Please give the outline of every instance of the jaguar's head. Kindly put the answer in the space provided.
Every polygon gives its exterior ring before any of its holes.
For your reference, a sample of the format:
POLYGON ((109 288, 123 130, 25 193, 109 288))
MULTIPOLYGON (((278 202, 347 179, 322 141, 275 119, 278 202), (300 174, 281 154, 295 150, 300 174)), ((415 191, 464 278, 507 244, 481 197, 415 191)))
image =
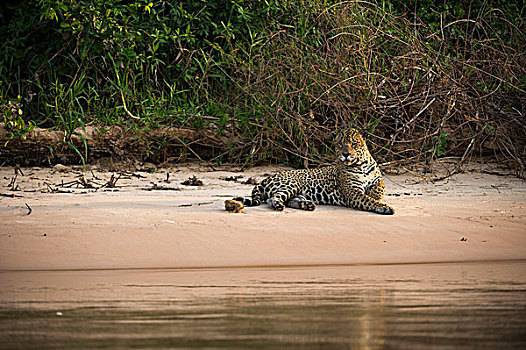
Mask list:
POLYGON ((345 129, 338 135, 336 144, 337 146, 337 154, 339 160, 347 165, 352 165, 366 160, 369 153, 364 139, 356 129, 345 129))

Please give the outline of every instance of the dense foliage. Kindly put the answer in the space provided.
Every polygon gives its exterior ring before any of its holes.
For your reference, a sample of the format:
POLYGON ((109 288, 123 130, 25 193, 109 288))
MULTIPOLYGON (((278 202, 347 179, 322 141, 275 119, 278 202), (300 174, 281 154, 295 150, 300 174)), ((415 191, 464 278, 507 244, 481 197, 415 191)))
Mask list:
MULTIPOLYGON (((378 157, 385 161, 405 159, 425 161, 450 154, 461 155, 463 160, 475 152, 492 152, 515 160, 519 167, 524 167, 526 148, 526 61, 525 8, 522 1, 473 1, 436 3, 430 0, 354 1, 226 1, 26 0, 6 3, 0 13, 0 110, 13 136, 22 135, 33 125, 58 128, 66 132, 66 140, 88 123, 105 126, 118 124, 142 134, 164 126, 182 126, 212 130, 228 140, 228 150, 211 154, 213 160, 238 162, 283 161, 297 165, 331 160, 331 141, 338 128, 352 124, 365 132, 378 157)), ((193 145, 169 142, 157 136, 142 139, 141 157, 158 161, 193 145)))

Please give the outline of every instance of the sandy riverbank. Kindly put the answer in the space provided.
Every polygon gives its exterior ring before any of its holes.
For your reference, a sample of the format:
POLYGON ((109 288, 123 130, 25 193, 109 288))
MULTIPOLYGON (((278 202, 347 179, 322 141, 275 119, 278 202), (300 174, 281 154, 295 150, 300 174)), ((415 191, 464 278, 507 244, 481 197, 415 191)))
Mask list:
MULTIPOLYGON (((387 194, 385 201, 397 210, 395 216, 384 216, 338 207, 320 206, 312 213, 287 208, 284 212, 271 211, 267 205, 246 209, 244 214, 231 214, 224 211, 223 201, 234 196, 250 194, 252 186, 241 183, 251 177, 262 180, 265 175, 284 168, 270 167, 256 167, 241 173, 225 168, 219 170, 197 165, 186 165, 175 168, 161 169, 153 173, 145 171, 124 173, 116 183, 117 187, 87 188, 78 180, 82 170, 67 168, 22 168, 24 175, 18 174, 15 185, 8 186, 13 178, 14 168, 0 168, 0 270, 202 267, 438 262, 526 259, 526 183, 518 178, 468 172, 434 183, 406 175, 387 176, 386 180, 387 194), (180 183, 194 175, 203 182, 203 186, 186 186, 180 183), (243 176, 235 181, 227 181, 228 177, 243 176)), ((87 184, 97 187, 107 184, 114 173, 95 170, 86 172, 87 184)))

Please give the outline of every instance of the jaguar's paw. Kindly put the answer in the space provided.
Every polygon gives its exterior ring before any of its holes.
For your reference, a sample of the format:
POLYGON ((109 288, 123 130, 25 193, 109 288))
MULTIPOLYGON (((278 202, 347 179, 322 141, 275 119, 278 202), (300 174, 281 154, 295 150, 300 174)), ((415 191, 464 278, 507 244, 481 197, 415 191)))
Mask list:
POLYGON ((280 211, 283 211, 285 207, 282 201, 274 199, 270 199, 269 198, 268 203, 274 210, 280 211))
POLYGON ((384 215, 393 215, 395 211, 394 210, 393 208, 387 205, 384 206, 375 208, 374 209, 373 211, 376 213, 384 215))

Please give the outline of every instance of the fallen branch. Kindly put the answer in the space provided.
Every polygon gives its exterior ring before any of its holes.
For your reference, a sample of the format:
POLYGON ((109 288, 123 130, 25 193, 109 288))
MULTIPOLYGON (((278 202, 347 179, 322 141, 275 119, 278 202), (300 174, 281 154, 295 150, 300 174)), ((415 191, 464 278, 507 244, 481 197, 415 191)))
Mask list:
POLYGON ((113 173, 111 176, 111 177, 108 182, 103 185, 102 186, 101 188, 107 187, 110 188, 115 188, 116 186, 117 181, 120 179, 121 175, 120 173, 116 178, 113 173))
POLYGON ((21 198, 25 196, 9 193, 0 193, 0 196, 4 197, 15 198, 13 197, 21 198))
POLYGON ((28 213, 25 215, 30 215, 32 213, 32 209, 26 202, 25 204, 28 210, 28 213))
POLYGON ((180 190, 178 187, 166 186, 162 184, 158 184, 152 183, 152 186, 147 188, 143 188, 142 190, 147 191, 159 190, 168 191, 178 191, 180 190))

